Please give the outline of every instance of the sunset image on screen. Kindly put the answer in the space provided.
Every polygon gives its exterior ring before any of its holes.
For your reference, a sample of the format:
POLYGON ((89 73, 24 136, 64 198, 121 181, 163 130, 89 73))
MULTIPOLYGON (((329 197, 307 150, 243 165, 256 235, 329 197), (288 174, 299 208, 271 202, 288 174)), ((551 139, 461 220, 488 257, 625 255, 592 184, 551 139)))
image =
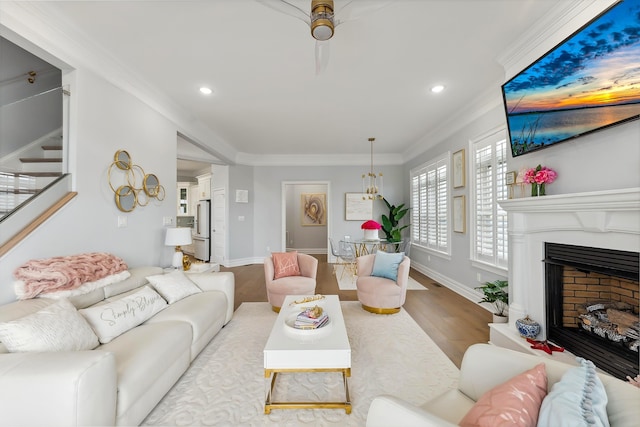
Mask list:
POLYGON ((513 152, 516 155, 620 122, 640 117, 640 0, 625 0, 609 10, 552 50, 525 70, 503 85, 503 92, 513 152))

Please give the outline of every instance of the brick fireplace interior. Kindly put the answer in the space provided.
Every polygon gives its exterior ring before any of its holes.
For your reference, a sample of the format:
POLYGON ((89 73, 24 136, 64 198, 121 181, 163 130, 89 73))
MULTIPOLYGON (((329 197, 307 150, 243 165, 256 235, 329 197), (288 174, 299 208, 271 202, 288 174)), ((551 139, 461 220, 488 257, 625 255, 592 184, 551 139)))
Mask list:
POLYGON ((640 254, 632 252, 550 243, 545 243, 545 275, 547 324, 547 335, 550 340, 577 355, 594 361, 599 368, 619 378, 638 375, 638 362, 640 342, 639 328, 640 296, 639 272, 640 254))

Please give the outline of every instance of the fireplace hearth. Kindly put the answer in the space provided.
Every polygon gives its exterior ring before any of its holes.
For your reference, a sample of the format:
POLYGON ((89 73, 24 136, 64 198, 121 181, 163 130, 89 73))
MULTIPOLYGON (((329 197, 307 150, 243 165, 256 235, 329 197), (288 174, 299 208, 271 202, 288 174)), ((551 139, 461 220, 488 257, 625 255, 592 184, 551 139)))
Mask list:
POLYGON ((638 348, 640 341, 637 334, 640 290, 638 280, 640 258, 638 253, 615 250, 550 243, 545 243, 545 275, 547 318, 547 338, 577 355, 591 360, 601 369, 619 378, 638 375, 638 348))

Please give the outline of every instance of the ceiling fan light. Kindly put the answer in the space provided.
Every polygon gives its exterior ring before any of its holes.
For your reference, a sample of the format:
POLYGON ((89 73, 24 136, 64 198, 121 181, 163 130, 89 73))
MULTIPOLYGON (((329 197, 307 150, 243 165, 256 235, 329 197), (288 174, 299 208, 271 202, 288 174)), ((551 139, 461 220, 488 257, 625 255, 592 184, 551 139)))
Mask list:
POLYGON ((324 19, 318 19, 312 23, 311 30, 311 34, 316 40, 323 41, 329 40, 333 36, 334 30, 333 23, 328 20, 324 19))
POLYGON ((334 33, 334 23, 333 0, 312 0, 310 19, 311 19, 311 35, 317 40, 324 41, 330 39, 334 33))

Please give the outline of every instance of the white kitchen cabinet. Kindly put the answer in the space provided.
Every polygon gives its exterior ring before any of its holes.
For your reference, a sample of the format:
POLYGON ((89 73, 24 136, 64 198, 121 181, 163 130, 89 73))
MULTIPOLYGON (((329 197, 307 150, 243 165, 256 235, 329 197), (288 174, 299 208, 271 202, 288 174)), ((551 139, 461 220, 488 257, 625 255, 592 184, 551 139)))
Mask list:
POLYGON ((191 215, 189 183, 185 182, 177 182, 177 216, 191 215))
POLYGON ((206 174, 195 177, 198 179, 198 185, 199 189, 198 198, 200 200, 207 199, 211 199, 211 180, 212 176, 211 172, 206 174))
POLYGON ((189 187, 189 203, 190 215, 195 216, 195 215, 197 204, 200 198, 199 194, 200 194, 199 184, 192 183, 189 187))

